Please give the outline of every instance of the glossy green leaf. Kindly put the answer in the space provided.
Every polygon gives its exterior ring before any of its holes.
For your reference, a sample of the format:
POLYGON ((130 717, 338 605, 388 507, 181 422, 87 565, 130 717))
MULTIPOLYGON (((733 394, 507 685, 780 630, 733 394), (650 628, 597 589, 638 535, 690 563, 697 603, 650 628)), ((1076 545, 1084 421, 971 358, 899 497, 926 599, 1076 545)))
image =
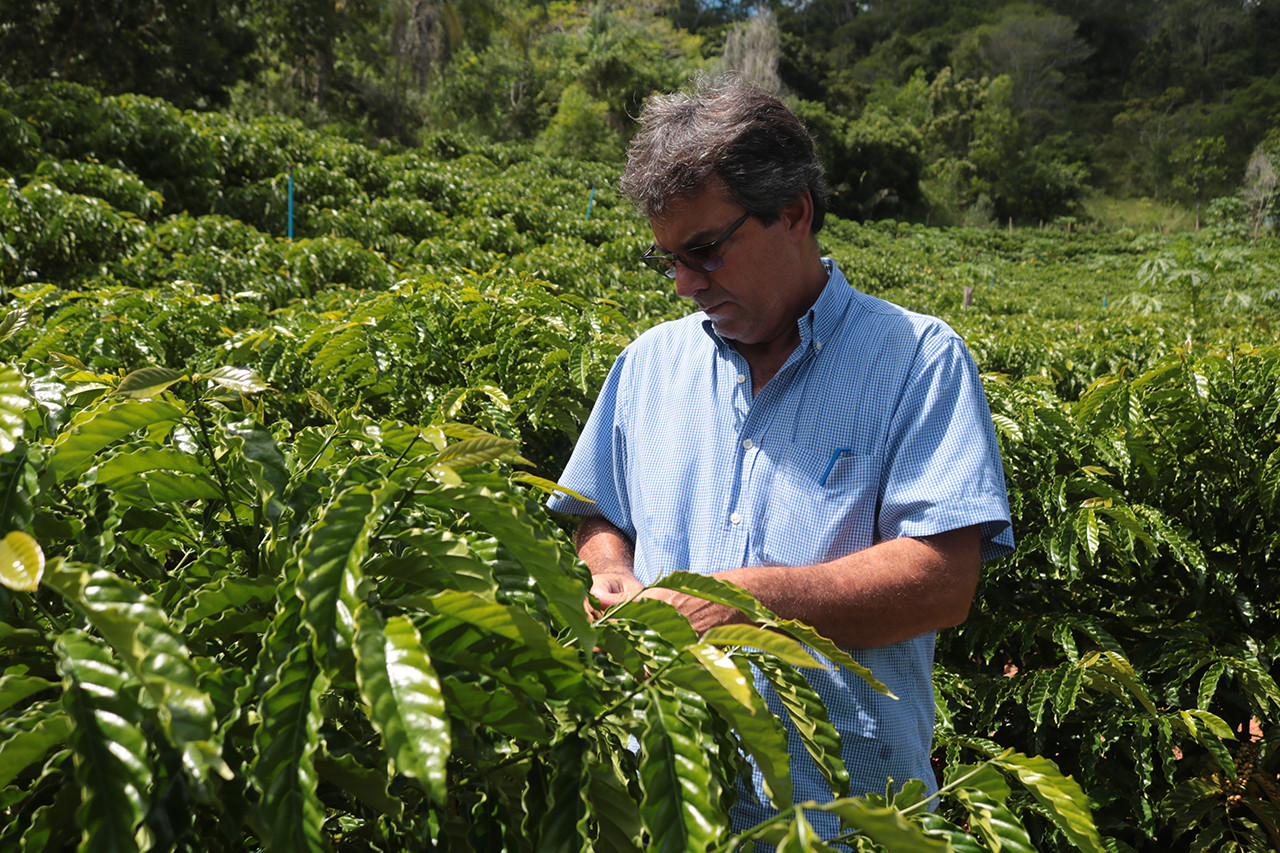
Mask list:
MULTIPOLYGON (((755 690, 747 677, 749 670, 744 663, 741 671, 734 665, 740 682, 727 684, 725 674, 715 672, 700 658, 700 666, 678 666, 666 670, 663 678, 699 696, 732 726, 743 750, 754 758, 763 776, 766 790, 777 808, 789 808, 792 804, 792 787, 786 732, 778 719, 755 690)), ((731 659, 720 666, 733 666, 731 659)))
POLYGON ((798 621, 778 618, 741 589, 710 576, 704 576, 689 572, 676 572, 656 582, 654 586, 672 589, 701 597, 742 610, 753 621, 780 628, 834 662, 863 678, 875 690, 889 696, 893 696, 886 686, 873 676, 869 669, 855 660, 845 651, 810 627, 798 621))
POLYGON ((399 771, 418 780, 439 804, 447 801, 446 768, 451 746, 449 720, 439 680, 417 630, 407 617, 396 616, 384 621, 375 610, 363 606, 357 612, 355 652, 359 687, 373 721, 385 740, 387 753, 399 771))
POLYGON ((994 765, 1016 776, 1036 798, 1055 825, 1076 847, 1088 853, 1102 853, 1104 848, 1092 819, 1087 797, 1076 780, 1062 774, 1055 763, 1044 757, 1029 757, 1011 749, 992 759, 994 765))
POLYGON ((49 460, 49 468, 60 482, 87 469, 92 459, 106 447, 137 430, 163 425, 167 426, 182 419, 183 411, 168 402, 158 400, 142 401, 129 400, 112 404, 106 404, 80 412, 54 442, 49 460))
POLYGON ((275 680, 263 695, 259 708, 261 722, 254 736, 257 757, 252 768, 253 782, 261 793, 260 818, 264 844, 273 851, 308 853, 328 848, 323 832, 324 811, 317 794, 318 775, 312 757, 317 753, 321 718, 320 697, 328 683, 309 644, 296 644, 275 673, 275 680))
POLYGON ((648 691, 649 705, 645 729, 641 738, 640 780, 644 795, 641 812, 650 840, 648 850, 658 853, 693 853, 706 850, 719 836, 727 821, 718 809, 719 785, 710 763, 711 756, 697 727, 693 726, 678 701, 659 691, 648 691))
POLYGON ((0 712, 6 711, 28 697, 40 692, 56 688, 58 684, 41 677, 24 674, 20 671, 16 672, 9 671, 0 677, 0 712))
POLYGON ((975 834, 985 838, 990 848, 1011 853, 1035 853, 1036 849, 1025 827, 1002 801, 977 791, 963 791, 958 797, 965 807, 969 816, 969 824, 975 834))
POLYGON ((170 742, 179 750, 185 764, 198 780, 206 780, 215 775, 228 779, 231 773, 213 739, 214 716, 211 700, 200 684, 200 675, 183 638, 170 621, 166 612, 141 590, 119 576, 100 570, 91 571, 69 564, 59 564, 45 581, 86 617, 111 646, 145 691, 170 742))
POLYGON ((595 853, 633 853, 643 849, 641 842, 641 819, 638 805, 624 786, 619 774, 612 765, 606 766, 599 762, 591 762, 588 769, 589 781, 585 794, 589 804, 590 813, 598 828, 598 836, 593 842, 595 853))
POLYGON ((0 540, 0 584, 12 590, 24 592, 34 592, 38 589, 45 570, 45 559, 43 551, 38 542, 25 532, 15 530, 11 531, 0 540))
POLYGON ((829 668, 827 664, 817 659, 799 642, 792 638, 775 631, 751 625, 735 625, 716 626, 704 633, 701 639, 703 643, 719 646, 741 646, 762 650, 793 666, 817 668, 829 668))
POLYGON ((553 746, 548 764, 551 773, 546 808, 539 822, 539 850, 581 853, 592 849, 587 829, 587 823, 590 816, 587 809, 586 795, 588 744, 575 734, 569 734, 553 746))
POLYGON ((757 665, 764 676, 772 684, 776 694, 785 707, 805 749, 812 758, 836 797, 847 797, 849 790, 849 774, 844 762, 839 732, 830 721, 825 704, 800 671, 787 665, 769 665, 761 661, 757 665))
POLYGON ((297 595, 303 600, 303 620, 312 632, 318 655, 325 666, 336 665, 337 654, 351 649, 354 629, 354 611, 360 602, 357 590, 369 544, 369 539, 380 523, 387 504, 398 487, 389 484, 375 493, 362 486, 354 486, 336 496, 310 528, 306 543, 298 556, 297 595))
POLYGON ((124 668, 114 661, 106 648, 82 632, 68 631, 59 636, 55 645, 59 670, 64 680, 63 705, 72 724, 70 742, 75 758, 75 780, 81 791, 81 801, 75 819, 83 834, 78 849, 84 853, 136 849, 136 832, 150 805, 151 766, 147 754, 147 739, 142 726, 142 714, 124 668))

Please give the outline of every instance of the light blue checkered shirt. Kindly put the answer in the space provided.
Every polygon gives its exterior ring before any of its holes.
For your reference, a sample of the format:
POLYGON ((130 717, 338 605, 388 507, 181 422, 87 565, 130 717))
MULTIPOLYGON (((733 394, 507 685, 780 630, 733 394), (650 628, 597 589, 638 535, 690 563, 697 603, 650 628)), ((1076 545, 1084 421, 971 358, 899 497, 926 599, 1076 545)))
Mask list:
MULTIPOLYGON (((559 483, 595 500, 593 505, 559 494, 548 503, 555 511, 604 516, 635 542, 635 576, 647 585, 678 569, 706 574, 749 565, 805 566, 831 560, 895 537, 929 535, 979 523, 984 560, 1011 552, 1013 539, 1002 467, 989 409, 972 359, 960 338, 946 324, 853 290, 835 264, 827 260, 830 281, 812 308, 798 320, 801 344, 754 400, 747 362, 701 313, 655 327, 643 334, 617 358, 559 483)), ((849 651, 900 699, 880 696, 847 670, 805 670, 842 737, 852 793, 884 792, 887 778, 899 785, 913 777, 935 786, 929 761, 934 713, 931 673, 935 635, 931 632, 885 647, 849 651)), ((763 677, 755 684, 789 729, 795 801, 832 799, 830 789, 791 727, 780 701, 763 677)), ((773 814, 748 794, 734 811, 735 828, 746 828, 773 814)), ((758 770, 753 785, 761 803, 767 803, 758 770)), ((833 822, 818 829, 828 837, 836 831, 833 822)))

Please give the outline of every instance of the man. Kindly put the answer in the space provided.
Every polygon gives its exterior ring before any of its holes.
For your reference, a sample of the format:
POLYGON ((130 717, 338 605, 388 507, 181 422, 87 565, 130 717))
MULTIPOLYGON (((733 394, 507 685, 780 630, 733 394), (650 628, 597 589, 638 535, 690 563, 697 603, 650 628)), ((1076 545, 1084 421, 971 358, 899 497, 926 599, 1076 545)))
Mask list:
MULTIPOLYGON (((898 786, 915 777, 935 788, 929 762, 934 711, 931 672, 935 631, 964 621, 978 581, 981 561, 1008 553, 1013 543, 998 445, 974 363, 958 336, 944 324, 855 291, 816 243, 825 215, 826 189, 811 139, 798 119, 779 100, 744 82, 728 78, 647 102, 622 181, 623 189, 649 218, 655 241, 642 259, 674 280, 677 294, 692 299, 701 312, 648 330, 618 357, 560 482, 595 503, 557 494, 551 508, 585 516, 574 540, 594 579, 592 592, 606 607, 640 594, 663 599, 679 609, 699 632, 743 618, 738 610, 647 585, 677 569, 709 574, 738 585, 779 616, 802 620, 847 649, 897 696, 897 701, 873 692, 858 676, 840 669, 805 671, 840 731, 853 793, 884 792, 887 778, 898 786)), ((792 772, 796 801, 832 798, 820 771, 791 731, 792 772)), ((771 816, 758 771, 735 806, 734 827, 742 830, 771 816)), ((783 706, 766 681, 757 677, 757 688, 789 727, 783 706)), ((834 820, 819 831, 835 834, 834 820)))

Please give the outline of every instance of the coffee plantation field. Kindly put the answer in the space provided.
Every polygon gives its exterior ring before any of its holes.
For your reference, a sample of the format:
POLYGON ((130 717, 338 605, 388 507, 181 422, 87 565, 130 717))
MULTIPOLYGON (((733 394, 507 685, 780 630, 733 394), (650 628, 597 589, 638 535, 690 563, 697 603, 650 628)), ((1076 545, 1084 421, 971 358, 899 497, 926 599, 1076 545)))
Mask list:
POLYGON ((373 149, 285 122, 180 111, 161 101, 50 83, 0 91, 0 799, 4 850, 732 850, 759 839, 788 850, 821 850, 792 796, 782 731, 750 684, 754 665, 776 685, 838 797, 832 804, 856 850, 1271 850, 1280 848, 1280 394, 1280 246, 1236 223, 1227 204, 1197 233, 1097 232, 1070 220, 1031 229, 933 229, 908 223, 829 221, 821 240, 857 288, 947 320, 964 336, 981 368, 1003 452, 1019 549, 987 567, 970 620, 940 636, 936 663, 938 804, 911 783, 884 796, 848 799, 835 731, 796 667, 818 665, 809 649, 844 661, 839 648, 713 579, 680 573, 664 583, 741 607, 761 625, 697 634, 666 604, 632 601, 593 623, 582 607, 588 584, 562 525, 542 508, 613 358, 642 329, 690 310, 638 259, 649 229, 616 193, 617 168, 439 133, 419 149, 373 149), (744 753, 755 757, 785 818, 734 836, 725 816, 744 753))

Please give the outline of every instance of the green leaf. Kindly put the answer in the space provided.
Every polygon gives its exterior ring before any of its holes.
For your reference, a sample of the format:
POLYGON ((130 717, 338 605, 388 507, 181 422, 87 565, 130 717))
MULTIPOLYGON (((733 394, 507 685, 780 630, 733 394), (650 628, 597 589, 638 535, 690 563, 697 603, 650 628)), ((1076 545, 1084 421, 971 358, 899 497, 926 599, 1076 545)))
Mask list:
POLYGON ((806 751, 810 754, 832 791, 834 797, 847 797, 849 789, 849 774, 844 762, 839 732, 830 721, 824 702, 799 670, 786 665, 770 665, 761 661, 756 665, 772 685, 776 694, 786 709, 806 751))
POLYGON ((115 390, 114 394, 138 400, 145 400, 156 396, 174 384, 186 378, 183 372, 167 368, 157 367, 147 367, 133 371, 122 378, 115 390))
POLYGON ((594 842, 595 853, 632 853, 642 849, 641 838, 641 820, 638 805, 627 790, 614 763, 606 767, 594 762, 589 765, 589 784, 585 793, 591 814, 598 827, 598 837, 594 842))
POLYGON ((1091 815, 1087 798, 1080 786, 1072 777, 1063 775, 1054 762, 1042 757, 1029 757, 1012 749, 992 758, 993 765, 1016 775, 1045 809, 1047 815, 1072 844, 1087 853, 1104 853, 1104 849, 1091 815))
POLYGON ((443 805, 447 801, 446 768, 451 748, 449 719, 445 707, 441 685, 417 630, 408 618, 398 615, 384 622, 378 612, 362 606, 357 612, 355 652, 359 687, 373 722, 386 741, 386 751, 398 770, 422 783, 436 803, 443 805))
POLYGON ((142 715, 125 672, 112 658, 107 649, 82 632, 68 631, 60 635, 55 644, 59 670, 64 680, 63 704, 72 725, 70 741, 75 757, 75 779, 81 790, 81 803, 75 815, 83 836, 78 849, 84 853, 136 849, 135 833, 150 806, 148 795, 152 772, 147 753, 147 739, 142 730, 142 715))
POLYGON ((546 809, 539 823, 539 851, 563 851, 567 853, 580 853, 591 849, 587 828, 588 815, 585 798, 588 743, 571 732, 553 746, 548 764, 551 775, 546 809))
POLYGON ((354 611, 359 602, 357 590, 369 544, 369 539, 380 523, 387 504, 399 488, 397 484, 386 484, 374 494, 362 485, 353 486, 338 494, 310 528, 305 545, 298 557, 297 594, 303 601, 303 621, 310 628, 319 658, 326 667, 336 666, 338 652, 351 650, 354 628, 354 611))
POLYGON ((805 808, 814 808, 837 815, 844 827, 856 830, 893 853, 951 853, 952 847, 946 839, 926 835, 920 826, 907 820, 899 810, 891 806, 872 806, 861 798, 843 798, 826 804, 806 803, 805 808))
POLYGON ((1033 843, 1025 827, 1002 801, 980 792, 961 790, 956 797, 963 803, 969 814, 969 824, 976 834, 986 839, 990 848, 1011 853, 1036 853, 1033 843))
POLYGON ((518 447, 518 442, 494 436, 468 439, 448 446, 439 455, 436 461, 451 468, 461 468, 499 460, 518 447))
POLYGON ((0 712, 6 711, 23 700, 36 693, 52 689, 58 686, 55 682, 36 676, 6 672, 0 679, 0 712))
POLYGON ((45 579, 70 605, 85 615, 142 685, 168 739, 183 757, 184 763, 198 780, 207 780, 212 773, 228 780, 232 775, 213 739, 214 717, 211 699, 201 686, 199 673, 181 634, 172 625, 165 611, 143 592, 118 575, 103 570, 89 571, 61 562, 45 579))
POLYGON ((312 758, 319 750, 320 696, 329 684, 309 644, 299 643, 292 648, 275 674, 274 681, 264 694, 259 707, 261 722, 253 738, 257 756, 252 767, 253 780, 261 795, 259 817, 265 846, 273 851, 307 853, 329 848, 323 831, 324 811, 317 794, 318 775, 312 758))
MULTIPOLYGON (((8 340, 18 331, 26 326, 29 313, 25 308, 8 310, 0 322, 0 343, 8 340)), ((8 452, 1 449, 0 452, 8 452)))
MULTIPOLYGON (((703 666, 678 666, 667 669, 663 678, 699 696, 732 726, 742 749, 753 757, 763 776, 768 794, 777 808, 789 808, 792 804, 792 789, 786 731, 747 678, 747 674, 734 666, 741 683, 735 687, 745 688, 745 696, 726 686, 725 677, 703 666)), ((730 658, 727 665, 734 665, 730 658)))
MULTIPOLYGON (((72 718, 52 703, 38 703, 21 715, 6 717, 0 730, 0 790, 9 785, 31 764, 41 759, 53 748, 65 742, 70 734, 72 726, 72 718)), ((52 683, 39 679, 47 685, 52 683)))
POLYGON ((49 469, 60 482, 83 472, 98 453, 111 444, 137 430, 180 421, 183 417, 183 411, 170 403, 158 400, 144 401, 127 400, 113 404, 103 404, 78 413, 67 428, 62 431, 54 442, 48 464, 49 469))
POLYGON ((864 679, 876 691, 896 699, 886 686, 875 678, 869 669, 852 658, 848 653, 807 625, 796 620, 780 619, 740 588, 712 577, 679 570, 660 580, 652 586, 671 589, 700 597, 742 610, 753 622, 781 629, 807 645, 813 650, 864 679))
POLYGON ((35 592, 38 588, 44 573, 45 565, 44 553, 39 544, 34 538, 24 532, 15 530, 10 532, 0 540, 0 584, 16 591, 27 592, 35 592))
POLYGON ((711 750, 704 744, 700 728, 679 701, 658 690, 648 690, 649 704, 645 729, 641 738, 640 781, 644 795, 641 814, 650 836, 649 850, 655 853, 693 853, 706 850, 728 823, 718 806, 720 785, 711 764, 711 750))

